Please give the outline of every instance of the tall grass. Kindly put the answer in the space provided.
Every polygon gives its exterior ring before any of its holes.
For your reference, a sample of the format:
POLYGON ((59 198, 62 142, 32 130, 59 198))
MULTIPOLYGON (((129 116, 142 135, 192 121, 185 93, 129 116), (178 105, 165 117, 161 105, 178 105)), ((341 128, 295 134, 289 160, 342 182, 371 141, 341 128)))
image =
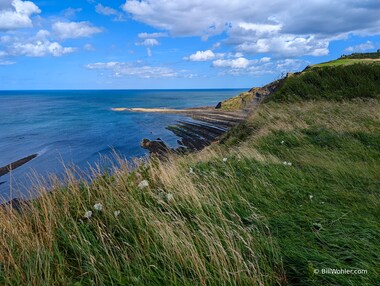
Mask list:
POLYGON ((310 68, 299 74, 286 79, 281 88, 268 98, 267 101, 286 102, 292 102, 302 100, 344 100, 356 98, 380 98, 380 64, 376 63, 369 64, 363 63, 358 63, 345 66, 331 66, 310 68))
MULTIPOLYGON (((204 184, 199 183, 200 173, 190 173, 188 164, 183 158, 172 158, 167 162, 153 161, 149 163, 142 163, 137 170, 131 171, 127 163, 121 160, 111 175, 95 172, 91 183, 76 178, 72 170, 67 170, 67 178, 64 184, 54 179, 50 183, 54 186, 50 193, 45 193, 44 183, 37 187, 42 191, 40 197, 24 206, 20 213, 10 207, 0 212, 0 284, 19 285, 54 285, 58 284, 97 285, 253 285, 279 284, 284 278, 280 257, 264 219, 258 216, 252 204, 236 194, 241 208, 245 210, 246 216, 242 217, 235 210, 230 200, 233 177, 226 185, 216 184, 219 179, 214 175, 204 180, 204 184), (143 188, 138 186, 145 179, 149 186, 143 188), (101 203, 102 210, 94 210, 95 203, 101 203), (93 213, 90 218, 83 217, 90 209, 93 213), (249 219, 249 226, 244 222, 249 219)), ((226 166, 225 173, 232 177, 232 170, 226 166)))
POLYGON ((380 223, 380 105, 377 99, 363 100, 357 99, 350 101, 304 101, 293 103, 271 102, 261 105, 246 123, 228 133, 221 141, 200 152, 182 157, 173 156, 165 161, 154 160, 136 163, 137 168, 131 168, 131 164, 121 159, 108 174, 94 168, 92 181, 79 179, 74 169, 67 169, 65 182, 52 178, 50 182, 38 181, 39 198, 29 202, 19 211, 10 207, 0 210, 0 285, 316 285, 377 285, 380 275, 380 223), (368 274, 356 275, 318 275, 313 270, 322 268, 365 269, 368 274), (96 210, 94 204, 101 204, 102 210, 96 210), (46 185, 52 185, 51 192, 47 193, 46 185))

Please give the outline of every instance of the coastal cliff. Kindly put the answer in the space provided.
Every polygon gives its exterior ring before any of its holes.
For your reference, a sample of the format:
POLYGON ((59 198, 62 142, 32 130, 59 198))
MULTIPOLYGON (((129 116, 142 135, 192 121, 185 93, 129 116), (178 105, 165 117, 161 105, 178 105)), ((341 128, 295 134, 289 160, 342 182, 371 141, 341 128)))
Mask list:
MULTIPOLYGON (((19 211, 10 204, 0 209, 0 285, 256 285, 376 285, 379 276, 380 198, 379 190, 380 158, 380 64, 375 61, 370 63, 337 64, 333 62, 309 67, 302 72, 259 89, 251 89, 246 97, 242 96, 225 101, 219 110, 203 110, 207 115, 193 111, 186 111, 190 120, 171 129, 179 135, 188 132, 197 133, 200 127, 191 120, 206 118, 201 124, 223 122, 226 130, 217 136, 217 142, 183 156, 170 153, 164 161, 156 157, 148 161, 127 162, 121 159, 111 171, 93 170, 92 181, 77 179, 75 171, 67 170, 66 181, 52 180, 49 194, 44 183, 40 187, 40 197, 31 201, 19 211), (355 270, 358 275, 323 275, 319 271, 332 268, 355 270), (243 119, 236 114, 245 114, 243 119)), ((212 128, 201 137, 207 137, 222 131, 212 128)))

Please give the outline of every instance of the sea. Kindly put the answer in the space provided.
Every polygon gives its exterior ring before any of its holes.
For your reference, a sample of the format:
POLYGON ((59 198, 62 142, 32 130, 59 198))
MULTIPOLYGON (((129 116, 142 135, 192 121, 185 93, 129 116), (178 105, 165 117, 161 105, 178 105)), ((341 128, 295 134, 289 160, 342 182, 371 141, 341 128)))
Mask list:
POLYGON ((140 143, 143 138, 153 139, 160 138, 172 147, 177 147, 177 137, 165 128, 184 118, 180 115, 170 114, 127 112, 115 112, 112 108, 124 107, 129 108, 139 107, 146 108, 174 108, 178 109, 191 107, 214 106, 220 101, 237 95, 246 89, 210 89, 206 90, 83 90, 45 91, 0 91, 0 168, 32 154, 39 154, 36 158, 6 175, 0 177, 0 203, 14 198, 27 198, 33 195, 31 191, 33 182, 36 174, 40 177, 45 178, 53 174, 59 175, 63 173, 65 167, 73 166, 81 170, 86 170, 95 165, 102 166, 105 158, 113 158, 115 153, 124 158, 129 159, 146 157, 148 152, 140 147, 140 143))

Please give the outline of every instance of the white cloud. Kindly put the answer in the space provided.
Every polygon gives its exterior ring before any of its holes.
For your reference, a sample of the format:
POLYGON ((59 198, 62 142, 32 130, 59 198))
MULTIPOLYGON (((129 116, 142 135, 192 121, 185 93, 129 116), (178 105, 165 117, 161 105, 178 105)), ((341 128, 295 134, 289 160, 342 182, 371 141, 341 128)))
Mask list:
POLYGON ((259 60, 261 63, 267 63, 271 61, 271 58, 269 57, 264 57, 259 60))
POLYGON ((74 52, 76 48, 70 47, 64 47, 57 42, 51 41, 48 38, 50 34, 47 30, 39 30, 36 35, 30 38, 22 38, 15 36, 4 36, 0 38, 0 42, 4 45, 6 51, 4 55, 11 56, 16 56, 39 57, 47 56, 49 55, 57 57, 74 52))
POLYGON ((214 59, 216 56, 213 51, 209 50, 205 50, 207 51, 198 51, 194 54, 193 54, 188 57, 188 60, 193 61, 208 61, 214 59))
POLYGON ((102 32, 102 29, 99 28, 92 25, 91 23, 82 21, 84 22, 56 22, 52 25, 52 29, 55 34, 58 38, 62 40, 69 39, 85 37, 89 37, 93 35, 94 34, 102 32))
POLYGON ((285 60, 280 60, 276 62, 276 69, 281 71, 282 72, 288 72, 297 71, 302 67, 300 66, 305 65, 305 62, 301 60, 293 59, 283 59, 285 60))
POLYGON ((76 14, 82 11, 82 8, 70 8, 72 7, 65 9, 63 12, 64 17, 67 18, 71 18, 75 16, 76 16, 76 14))
POLYGON ((143 65, 138 65, 130 63, 122 62, 99 62, 97 63, 93 63, 86 65, 86 68, 93 70, 106 70, 111 71, 112 76, 117 77, 122 77, 127 76, 143 78, 169 78, 176 77, 180 76, 180 73, 173 70, 173 69, 166 67, 162 67, 143 65))
POLYGON ((251 23, 243 22, 238 24, 238 28, 239 28, 246 31, 251 31, 255 32, 258 35, 263 35, 274 34, 282 30, 282 25, 278 24, 263 24, 251 23))
POLYGON ((261 57, 263 58, 250 60, 246 59, 239 62, 233 62, 233 60, 215 61, 213 66, 221 69, 220 75, 229 75, 238 76, 242 75, 261 76, 269 74, 280 76, 285 73, 298 71, 309 63, 303 60, 293 59, 273 60, 267 57, 261 57))
POLYGON ((328 45, 329 47, 329 41, 322 39, 317 39, 313 36, 305 37, 301 37, 290 35, 276 35, 276 36, 265 38, 260 38, 255 41, 247 42, 243 42, 237 45, 237 50, 247 53, 273 53, 283 55, 289 57, 293 57, 305 55, 320 56, 327 55, 329 52, 328 45))
POLYGON ((250 62, 248 59, 244 58, 236 58, 238 59, 225 60, 221 60, 223 59, 216 60, 212 63, 213 67, 227 67, 235 69, 243 69, 247 68, 250 64, 250 62))
POLYGON ((89 51, 95 51, 95 48, 90 44, 85 44, 83 47, 84 50, 89 51))
POLYGON ((112 15, 116 15, 118 14, 117 10, 114 9, 110 7, 104 6, 100 3, 98 3, 95 7, 97 13, 108 16, 112 15))
POLYGON ((368 41, 366 42, 355 46, 351 46, 345 49, 344 51, 348 53, 357 52, 363 52, 375 49, 375 48, 374 44, 370 41, 368 41))
POLYGON ((147 54, 149 58, 150 57, 152 56, 152 52, 150 48, 148 46, 147 50, 147 54))
POLYGON ((136 45, 139 46, 144 46, 149 47, 158 46, 159 44, 159 43, 156 39, 152 38, 149 38, 145 39, 145 40, 141 42, 137 42, 136 45))
POLYGON ((0 66, 4 66, 11 65, 15 64, 15 62, 11 61, 4 60, 6 61, 0 60, 0 66))
POLYGON ((156 38, 165 37, 169 36, 165 33, 150 33, 142 32, 144 33, 140 33, 139 32, 138 37, 142 39, 151 38, 156 38))
POLYGON ((95 7, 96 12, 99 14, 107 16, 115 16, 114 21, 123 21, 125 20, 123 14, 112 7, 104 6, 100 3, 98 3, 95 7))
POLYGON ((12 2, 6 1, 2 1, 4 2, 0 7, 1 8, 0 13, 0 30, 13 30, 23 28, 28 28, 33 27, 31 16, 34 14, 38 14, 42 12, 33 2, 29 1, 13 0, 12 2))
POLYGON ((226 32, 228 37, 226 43, 238 48, 239 51, 246 53, 273 53, 283 57, 294 57, 306 55, 319 56, 327 54, 330 41, 352 34, 357 35, 380 35, 380 2, 376 0, 359 1, 355 0, 313 0, 302 2, 302 10, 300 6, 300 1, 276 0, 277 1, 251 0, 220 0, 196 1, 178 0, 174 1, 160 0, 126 0, 123 9, 135 19, 156 28, 165 30, 176 36, 201 36, 203 39, 226 32))
POLYGON ((214 44, 211 49, 214 50, 218 49, 221 45, 221 44, 222 43, 218 42, 214 44))
POLYGON ((27 43, 23 43, 19 42, 12 45, 12 55, 19 55, 33 57, 42 57, 47 55, 51 55, 57 57, 70 53, 74 52, 76 50, 71 47, 62 47, 59 43, 55 42, 51 42, 47 40, 43 41, 39 41, 27 43))

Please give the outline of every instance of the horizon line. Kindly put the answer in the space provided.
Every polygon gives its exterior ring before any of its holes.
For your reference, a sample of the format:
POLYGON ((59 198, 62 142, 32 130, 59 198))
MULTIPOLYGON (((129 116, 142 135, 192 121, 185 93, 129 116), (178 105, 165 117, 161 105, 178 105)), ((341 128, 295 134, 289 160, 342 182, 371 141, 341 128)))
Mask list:
POLYGON ((158 88, 154 89, 150 88, 146 89, 140 88, 122 89, 124 88, 116 89, 0 89, 0 92, 15 91, 127 91, 152 90, 152 91, 157 90, 237 90, 250 89, 253 87, 241 87, 239 88, 158 88))

